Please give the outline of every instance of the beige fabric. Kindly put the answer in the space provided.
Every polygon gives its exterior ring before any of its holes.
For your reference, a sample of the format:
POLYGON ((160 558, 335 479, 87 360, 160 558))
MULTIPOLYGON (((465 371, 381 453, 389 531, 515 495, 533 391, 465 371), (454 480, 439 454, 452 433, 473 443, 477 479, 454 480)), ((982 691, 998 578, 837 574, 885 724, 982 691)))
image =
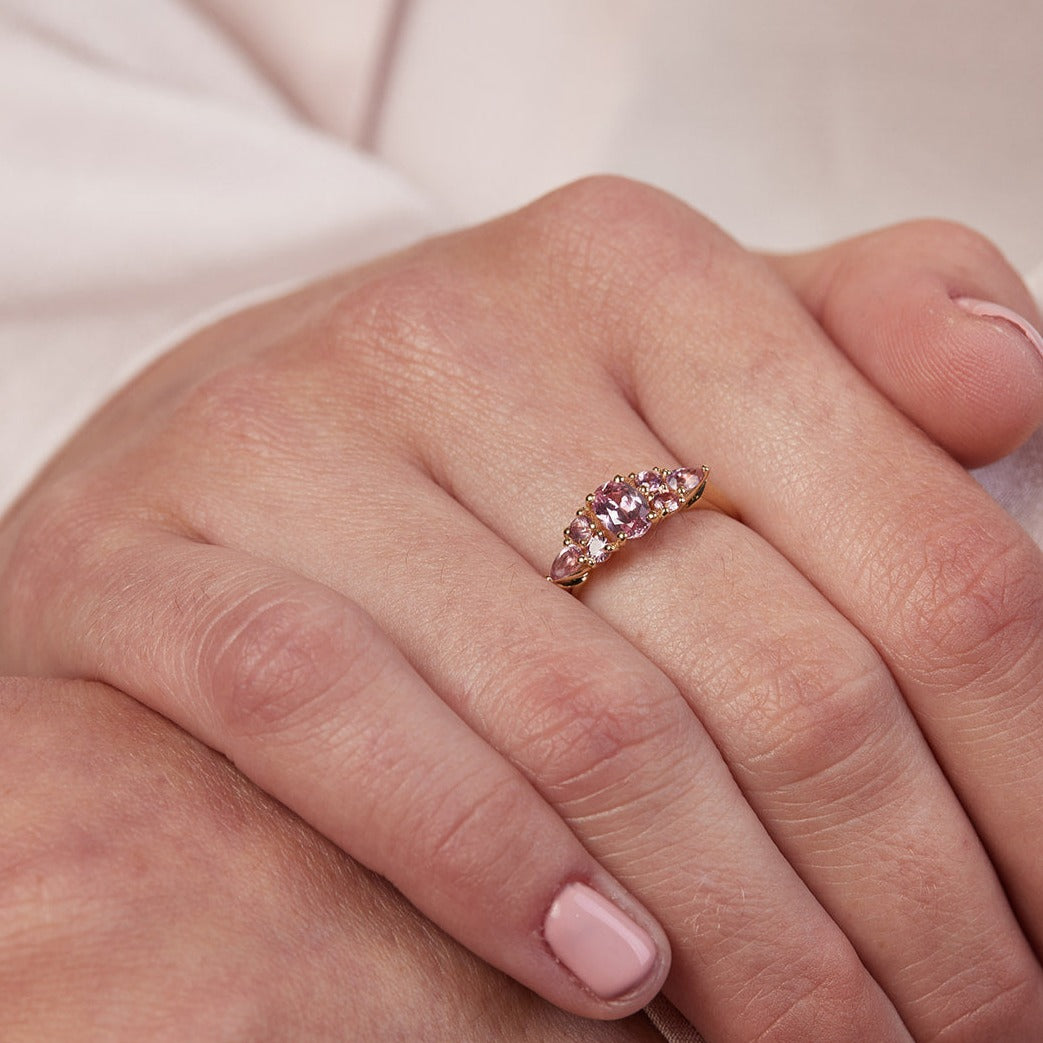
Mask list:
POLYGON ((668 1043, 707 1043, 699 1033, 670 1002, 660 994, 644 1011, 646 1017, 668 1043))

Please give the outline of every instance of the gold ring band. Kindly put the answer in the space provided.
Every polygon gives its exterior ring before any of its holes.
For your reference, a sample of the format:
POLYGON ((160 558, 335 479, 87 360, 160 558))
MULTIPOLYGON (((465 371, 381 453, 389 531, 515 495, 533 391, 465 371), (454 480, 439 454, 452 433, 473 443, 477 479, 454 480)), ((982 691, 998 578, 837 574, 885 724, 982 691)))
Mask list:
POLYGON ((693 507, 705 492, 710 468, 703 466, 696 468, 681 467, 672 470, 654 468, 626 476, 617 475, 587 496, 583 506, 565 531, 564 545, 553 562, 548 580, 558 586, 573 590, 584 584, 594 569, 605 562, 627 541, 646 536, 655 525, 671 515, 693 507))

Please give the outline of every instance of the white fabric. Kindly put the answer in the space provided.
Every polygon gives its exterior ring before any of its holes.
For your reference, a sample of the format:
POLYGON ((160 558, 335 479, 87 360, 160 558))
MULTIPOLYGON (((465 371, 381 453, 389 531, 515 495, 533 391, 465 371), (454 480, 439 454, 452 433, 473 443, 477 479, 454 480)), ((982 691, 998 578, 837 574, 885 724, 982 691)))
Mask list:
POLYGON ((1023 270, 1043 263, 1043 122, 1041 118, 1043 9, 1037 0, 790 0, 780 4, 750 0, 430 0, 417 0, 405 23, 375 143, 380 153, 468 220, 485 217, 583 174, 605 168, 661 185, 687 199, 744 241, 773 250, 810 246, 905 218, 943 216, 964 220, 996 240, 1023 270))

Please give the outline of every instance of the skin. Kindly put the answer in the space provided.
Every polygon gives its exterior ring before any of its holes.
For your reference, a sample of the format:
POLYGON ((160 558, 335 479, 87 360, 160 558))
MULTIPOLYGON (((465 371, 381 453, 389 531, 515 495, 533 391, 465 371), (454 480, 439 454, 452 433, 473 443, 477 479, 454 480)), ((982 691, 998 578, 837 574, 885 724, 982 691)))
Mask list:
POLYGON ((677 201, 624 181, 598 180, 573 186, 505 219, 434 242, 228 319, 177 348, 90 423, 10 515, 0 535, 0 670, 99 679, 126 691, 232 759, 247 776, 376 872, 473 951, 562 1008, 600 1019, 631 1014, 660 988, 714 1041, 1033 1038, 1043 1024, 1043 979, 1033 948, 1043 940, 1043 879, 1033 851, 1043 779, 1040 695, 1043 562, 1037 549, 956 464, 1009 450, 1041 419, 1043 362, 1008 325, 965 315, 951 299, 973 294, 1038 318, 1013 272, 966 231, 932 225, 897 230, 802 258, 756 259, 677 201), (621 468, 711 462, 720 498, 736 514, 700 510, 668 524, 597 574, 579 600, 542 580, 562 526, 592 488, 621 468), (576 878, 592 884, 648 930, 660 950, 653 972, 629 994, 606 1001, 592 994, 552 957, 539 930, 556 890, 576 878), (1003 379, 969 380, 968 359, 1003 379))
POLYGON ((482 963, 421 918, 388 884, 362 868, 243 778, 226 760, 131 699, 103 685, 67 681, 10 679, 0 682, 0 729, 6 754, 0 761, 0 824, 5 840, 0 853, 0 1015, 7 1043, 220 1040, 268 1041, 370 1039, 416 1041, 515 1039, 535 1043, 646 1043, 659 1037, 641 1016, 618 1022, 593 1022, 559 1011, 482 963))

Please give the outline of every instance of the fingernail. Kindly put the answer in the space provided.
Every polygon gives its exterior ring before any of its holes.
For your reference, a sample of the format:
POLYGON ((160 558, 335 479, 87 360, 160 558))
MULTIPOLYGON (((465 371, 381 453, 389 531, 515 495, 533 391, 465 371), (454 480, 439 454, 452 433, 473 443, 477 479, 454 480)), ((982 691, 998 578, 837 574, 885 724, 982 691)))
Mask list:
POLYGON ((976 316, 996 319, 1009 323, 1019 330, 1038 352, 1043 357, 1043 338, 1033 325, 1017 313, 1010 309, 996 303, 968 297, 955 298, 955 303, 969 313, 976 316))
POLYGON ((599 893, 582 883, 569 883, 558 893, 544 922, 544 937, 557 958, 592 991, 603 999, 610 999, 628 992, 648 976, 656 961, 656 948, 649 934, 599 893))

